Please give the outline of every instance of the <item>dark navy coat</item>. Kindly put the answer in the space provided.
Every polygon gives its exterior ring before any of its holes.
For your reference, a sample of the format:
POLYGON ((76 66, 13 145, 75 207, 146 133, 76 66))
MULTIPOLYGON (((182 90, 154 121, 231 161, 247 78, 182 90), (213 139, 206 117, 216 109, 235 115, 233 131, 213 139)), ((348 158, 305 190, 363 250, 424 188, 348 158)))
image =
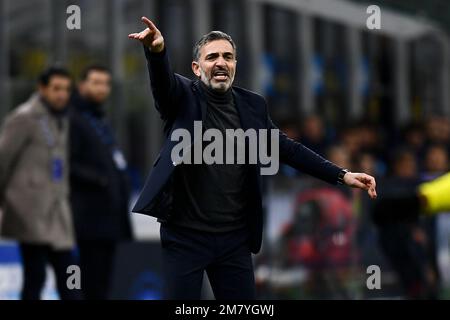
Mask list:
MULTIPOLYGON (((156 107, 164 122, 165 142, 152 168, 139 197, 132 211, 156 217, 161 223, 171 218, 173 179, 174 170, 179 163, 174 163, 171 158, 171 150, 179 141, 170 141, 171 133, 178 128, 188 129, 193 138, 194 121, 202 121, 206 114, 206 101, 202 93, 198 80, 191 80, 173 72, 171 68, 166 49, 159 53, 153 53, 144 48, 149 70, 151 87, 156 107)), ((279 160, 303 172, 335 185, 341 168, 328 161, 301 144, 289 138, 280 131, 279 136, 279 160)), ((267 104, 264 98, 259 94, 234 86, 232 88, 236 107, 240 117, 242 129, 276 129, 269 116, 267 104)), ((250 235, 250 245, 252 253, 258 253, 261 247, 263 226, 262 193, 262 182, 260 172, 261 164, 248 164, 250 173, 246 188, 249 192, 247 215, 250 235)))

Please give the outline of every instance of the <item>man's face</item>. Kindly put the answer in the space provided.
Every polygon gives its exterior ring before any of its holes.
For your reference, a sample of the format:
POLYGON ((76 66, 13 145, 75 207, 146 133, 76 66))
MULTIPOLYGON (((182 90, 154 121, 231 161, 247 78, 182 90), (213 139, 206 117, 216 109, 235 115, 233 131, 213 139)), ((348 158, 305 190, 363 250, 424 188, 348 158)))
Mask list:
POLYGON ((79 91, 82 96, 96 103, 100 104, 104 103, 109 96, 111 91, 111 77, 109 73, 104 71, 92 70, 88 74, 86 79, 80 83, 79 87, 79 91))
POLYGON ((201 81, 211 88, 218 91, 223 92, 227 91, 231 87, 234 80, 236 69, 236 60, 235 51, 229 41, 225 40, 216 40, 208 43, 200 49, 200 54, 199 61, 192 61, 192 69, 196 76, 200 77, 201 81))
POLYGON ((50 106, 52 108, 56 110, 63 110, 67 105, 70 97, 71 85, 71 81, 69 78, 61 76, 52 76, 49 81, 48 85, 39 85, 39 92, 40 94, 50 106))

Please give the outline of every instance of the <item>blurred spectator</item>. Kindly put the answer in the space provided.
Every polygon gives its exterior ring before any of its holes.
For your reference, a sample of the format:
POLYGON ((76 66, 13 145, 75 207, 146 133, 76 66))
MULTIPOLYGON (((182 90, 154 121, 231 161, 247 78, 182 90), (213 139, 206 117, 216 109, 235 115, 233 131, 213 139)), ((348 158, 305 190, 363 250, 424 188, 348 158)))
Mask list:
POLYGON ((340 141, 349 154, 350 159, 354 159, 358 156, 357 155, 361 148, 361 138, 359 134, 358 128, 355 126, 349 126, 340 131, 340 141))
POLYGON ((111 74, 106 68, 99 66, 91 66, 84 71, 79 86, 79 94, 75 93, 72 100, 73 106, 70 113, 71 125, 70 139, 71 147, 70 159, 71 163, 71 202, 75 221, 77 238, 79 247, 81 268, 83 273, 82 282, 83 293, 86 299, 107 299, 110 287, 111 275, 117 245, 122 241, 130 240, 132 236, 128 207, 129 197, 129 188, 126 172, 127 164, 114 136, 112 129, 105 118, 104 103, 109 96, 111 89, 111 74))
POLYGON ((301 134, 301 142, 307 147, 313 150, 317 153, 323 156, 325 153, 327 145, 326 133, 322 119, 316 115, 309 115, 304 121, 302 125, 301 134))
POLYGON ((394 153, 391 166, 391 174, 396 177, 403 179, 413 179, 417 178, 418 174, 418 169, 417 162, 415 156, 412 151, 406 148, 403 148, 394 153))
POLYGON ((345 168, 349 168, 353 169, 353 166, 350 159, 349 154, 345 148, 341 146, 333 146, 327 149, 326 155, 329 160, 334 163, 341 167, 345 168))
POLYGON ((444 146, 440 145, 432 145, 426 150, 424 168, 424 174, 434 177, 442 174, 448 171, 449 167, 448 158, 448 154, 447 150, 444 146))
POLYGON ((301 267, 307 270, 306 283, 302 284, 303 289, 298 292, 291 290, 291 296, 285 298, 299 298, 298 294, 303 290, 308 291, 309 298, 322 299, 336 298, 340 299, 350 298, 347 286, 351 269, 351 264, 356 254, 352 245, 355 231, 355 219, 352 213, 350 201, 345 195, 334 189, 318 187, 298 194, 293 212, 292 220, 283 227, 280 238, 279 262, 284 267, 284 271, 301 267))
MULTIPOLYGON (((426 181, 431 180, 447 172, 449 168, 448 152, 446 147, 443 144, 435 144, 440 141, 441 143, 445 140, 445 136, 440 132, 436 132, 435 129, 428 127, 429 141, 436 143, 430 145, 426 150, 424 162, 424 167, 422 175, 422 179, 426 181)), ((439 220, 435 216, 423 218, 421 224, 422 224, 427 235, 429 248, 431 257, 431 264, 432 266, 429 277, 434 279, 436 282, 439 277, 437 258, 437 247, 436 236, 438 228, 437 224, 439 220)), ((432 118, 428 123, 434 123, 439 126, 445 122, 438 118, 432 118)))
POLYGON ((450 141, 450 124, 448 119, 444 117, 436 116, 430 116, 426 121, 426 128, 427 142, 430 144, 436 144, 449 145, 450 141))
POLYGON ((59 68, 50 68, 41 75, 39 81, 39 92, 8 115, 4 122, 0 137, 0 197, 4 215, 1 230, 2 236, 19 241, 23 264, 23 286, 20 298, 27 300, 39 300, 46 278, 46 266, 49 262, 55 271, 58 290, 61 299, 78 299, 80 295, 78 289, 70 290, 67 286, 67 267, 78 264, 72 252, 74 245, 74 231, 68 199, 69 188, 67 155, 68 141, 68 121, 66 115, 66 108, 70 95, 71 80, 67 71, 59 68))
POLYGON ((356 128, 357 134, 359 138, 359 143, 362 150, 369 152, 375 155, 379 155, 381 150, 381 137, 379 133, 379 128, 370 123, 365 122, 361 122, 356 128))
MULTIPOLYGON (((396 222, 380 224, 379 234, 382 249, 396 272, 405 291, 406 296, 410 299, 433 299, 437 298, 437 273, 433 263, 433 247, 427 225, 417 219, 412 218, 404 222, 396 222)), ((413 190, 418 181, 418 167, 416 158, 414 154, 410 149, 405 147, 397 150, 392 156, 390 166, 391 179, 389 181, 389 191, 386 187, 386 197, 400 197, 405 194, 409 194, 413 190)), ((387 208, 389 215, 398 215, 397 208, 387 208)), ((409 207, 404 210, 412 210, 409 207)), ((410 214, 413 218, 414 214, 410 214)))
POLYGON ((365 170, 362 172, 366 172, 371 175, 377 175, 377 163, 376 159, 374 155, 368 152, 362 152, 357 156, 356 165, 356 171, 365 170))
POLYGON ((424 129, 422 123, 415 122, 409 124, 403 128, 401 138, 402 139, 401 144, 403 144, 411 150, 413 151, 416 157, 422 157, 423 155, 426 141, 426 137, 424 129))

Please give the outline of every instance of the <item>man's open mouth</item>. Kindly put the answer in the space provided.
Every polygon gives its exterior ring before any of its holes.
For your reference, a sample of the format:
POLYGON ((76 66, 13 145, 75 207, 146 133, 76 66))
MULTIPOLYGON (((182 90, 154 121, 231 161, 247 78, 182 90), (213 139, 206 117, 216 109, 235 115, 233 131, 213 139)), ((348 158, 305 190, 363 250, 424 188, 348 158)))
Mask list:
POLYGON ((224 71, 216 71, 215 73, 214 71, 213 78, 217 81, 226 81, 228 78, 228 72, 224 71))

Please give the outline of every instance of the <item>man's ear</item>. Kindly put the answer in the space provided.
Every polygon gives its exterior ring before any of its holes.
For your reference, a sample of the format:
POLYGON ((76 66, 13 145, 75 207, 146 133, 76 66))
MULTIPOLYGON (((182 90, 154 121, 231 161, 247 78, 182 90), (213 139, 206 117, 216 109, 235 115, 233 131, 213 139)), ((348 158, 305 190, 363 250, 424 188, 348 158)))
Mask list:
POLYGON ((42 95, 45 93, 45 88, 47 87, 43 86, 45 85, 39 84, 38 83, 37 90, 41 96, 42 95))
POLYGON ((81 94, 83 94, 84 90, 84 81, 80 81, 77 86, 78 92, 81 94))
POLYGON ((201 75, 200 67, 198 62, 193 60, 191 65, 193 73, 198 77, 202 76, 201 75))

